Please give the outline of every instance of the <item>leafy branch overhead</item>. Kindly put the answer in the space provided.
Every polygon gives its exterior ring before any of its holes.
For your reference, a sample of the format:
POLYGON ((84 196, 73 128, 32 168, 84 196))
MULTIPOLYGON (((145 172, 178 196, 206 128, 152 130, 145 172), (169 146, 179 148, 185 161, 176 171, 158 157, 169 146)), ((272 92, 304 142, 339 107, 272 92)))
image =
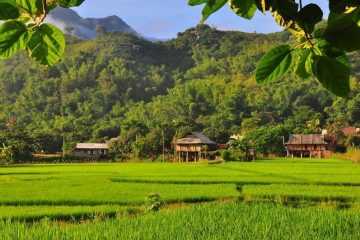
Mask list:
POLYGON ((23 50, 33 59, 43 65, 50 66, 58 62, 61 58, 65 49, 65 38, 61 30, 49 23, 44 23, 45 18, 50 11, 59 6, 68 8, 69 7, 78 6, 85 0, 0 0, 0 20, 4 21, 0 28, 0 58, 8 58, 23 50))
POLYGON ((258 83, 267 83, 276 80, 293 68, 295 74, 302 78, 308 78, 313 74, 324 87, 337 96, 346 97, 350 91, 349 83, 350 73, 350 63, 345 53, 360 50, 360 0, 329 0, 329 15, 327 18, 327 25, 323 27, 316 26, 324 19, 323 11, 317 4, 311 3, 304 6, 301 0, 297 1, 293 0, 189 0, 189 5, 193 6, 197 5, 204 4, 202 23, 212 14, 223 7, 227 2, 234 13, 239 16, 251 20, 257 11, 272 14, 277 24, 286 29, 297 39, 297 46, 282 45, 270 50, 259 62, 256 72, 256 79, 258 83))

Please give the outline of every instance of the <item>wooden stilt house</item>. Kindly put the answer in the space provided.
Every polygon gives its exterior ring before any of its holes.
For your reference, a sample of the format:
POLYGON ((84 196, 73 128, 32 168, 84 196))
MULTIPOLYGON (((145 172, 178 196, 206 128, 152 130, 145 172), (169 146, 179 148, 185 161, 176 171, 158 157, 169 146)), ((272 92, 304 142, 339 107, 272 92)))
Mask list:
POLYGON ((175 160, 179 162, 196 162, 202 159, 206 159, 211 158, 210 152, 217 150, 217 143, 213 141, 207 137, 202 133, 198 132, 191 132, 180 138, 174 141, 176 157, 175 160))
POLYGON ((71 156, 80 158, 89 159, 98 159, 106 157, 108 154, 109 148, 107 143, 77 143, 77 146, 71 152, 71 156))
POLYGON ((289 141, 285 143, 284 144, 285 148, 287 152, 287 157, 299 157, 304 158, 302 157, 317 158, 322 158, 327 157, 328 153, 326 150, 327 143, 324 141, 324 137, 323 135, 313 134, 308 135, 300 134, 289 135, 289 141))

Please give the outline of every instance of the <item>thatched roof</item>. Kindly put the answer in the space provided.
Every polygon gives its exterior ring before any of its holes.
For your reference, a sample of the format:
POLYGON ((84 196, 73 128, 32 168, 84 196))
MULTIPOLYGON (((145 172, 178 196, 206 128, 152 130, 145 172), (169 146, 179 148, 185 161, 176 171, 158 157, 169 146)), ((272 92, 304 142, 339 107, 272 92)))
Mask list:
POLYGON ((308 135, 302 134, 294 134, 289 136, 289 141, 284 144, 287 145, 293 145, 310 144, 321 145, 325 145, 327 144, 324 140, 324 136, 317 134, 312 134, 308 135))
POLYGON ((194 144, 211 145, 216 145, 217 143, 213 141, 200 132, 190 132, 182 138, 176 140, 176 144, 181 145, 190 145, 194 144))
POLYGON ((76 149, 108 149, 108 144, 106 143, 77 143, 76 149))

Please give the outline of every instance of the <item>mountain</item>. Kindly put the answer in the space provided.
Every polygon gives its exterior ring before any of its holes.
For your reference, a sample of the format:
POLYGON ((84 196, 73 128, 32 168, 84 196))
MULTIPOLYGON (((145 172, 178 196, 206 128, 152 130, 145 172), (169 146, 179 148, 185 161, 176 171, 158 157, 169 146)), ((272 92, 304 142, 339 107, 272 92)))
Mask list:
POLYGON ((69 34, 69 30, 71 31, 71 35, 85 39, 92 39, 96 37, 97 33, 97 29, 100 27, 104 27, 106 32, 117 32, 136 33, 130 26, 119 17, 114 15, 103 18, 83 18, 77 14, 74 10, 62 8, 57 8, 51 12, 49 17, 48 17, 47 21, 52 23, 57 26, 65 32, 69 34))
POLYGON ((16 124, 36 142, 38 151, 52 152, 61 151, 64 136, 65 149, 72 149, 77 142, 102 142, 110 138, 120 136, 119 151, 126 155, 135 147, 145 149, 148 155, 162 153, 162 141, 165 137, 166 149, 171 149, 171 142, 175 134, 180 134, 189 131, 201 131, 217 142, 226 142, 230 135, 262 127, 285 127, 287 133, 300 133, 308 131, 307 121, 320 120, 320 127, 327 128, 327 124, 353 125, 360 127, 360 52, 349 54, 352 63, 351 94, 347 99, 338 98, 332 95, 313 79, 300 79, 290 73, 277 81, 264 85, 257 84, 254 75, 257 63, 262 56, 273 47, 293 41, 286 32, 282 32, 268 35, 233 31, 220 31, 204 25, 178 34, 177 38, 164 42, 152 42, 133 34, 116 32, 102 35, 90 40, 67 37, 66 53, 62 62, 48 69, 40 67, 25 54, 20 54, 6 60, 0 60, 0 132, 16 120, 16 124))

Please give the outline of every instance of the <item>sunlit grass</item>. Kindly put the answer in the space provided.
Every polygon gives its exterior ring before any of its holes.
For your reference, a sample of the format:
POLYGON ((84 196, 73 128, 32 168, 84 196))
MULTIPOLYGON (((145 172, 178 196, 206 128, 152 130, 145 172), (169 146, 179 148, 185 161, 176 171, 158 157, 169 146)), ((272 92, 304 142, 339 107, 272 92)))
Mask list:
POLYGON ((307 209, 296 209, 270 204, 255 204, 249 205, 242 203, 225 203, 219 204, 201 205, 175 211, 166 211, 156 214, 148 214, 130 218, 121 218, 99 222, 88 222, 81 224, 68 224, 54 223, 50 221, 43 221, 29 225, 22 223, 0 223, 0 232, 3 239, 167 239, 296 239, 348 239, 360 239, 360 214, 342 211, 307 209))
MULTIPOLYGON (((329 206, 334 202, 346 203, 349 211, 359 212, 360 194, 360 165, 347 161, 332 159, 274 159, 272 160, 260 160, 248 163, 231 163, 211 165, 206 164, 152 163, 94 164, 23 165, 0 169, 0 218, 22 219, 28 221, 39 219, 46 217, 53 219, 91 219, 98 214, 108 215, 114 217, 125 208, 141 208, 144 202, 145 197, 152 192, 160 194, 167 204, 174 203, 197 203, 225 199, 253 201, 270 201, 279 203, 290 202, 315 202, 319 205, 329 206)), ((334 203, 334 210, 339 204, 334 203)))

